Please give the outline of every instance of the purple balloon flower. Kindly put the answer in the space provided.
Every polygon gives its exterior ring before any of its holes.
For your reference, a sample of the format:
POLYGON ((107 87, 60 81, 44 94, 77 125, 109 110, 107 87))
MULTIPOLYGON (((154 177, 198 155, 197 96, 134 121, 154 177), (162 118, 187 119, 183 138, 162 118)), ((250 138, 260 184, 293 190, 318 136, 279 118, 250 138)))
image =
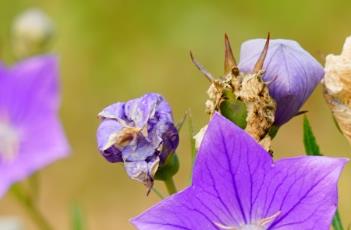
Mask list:
POLYGON ((152 185, 154 176, 159 166, 164 164, 169 154, 173 153, 177 147, 179 139, 177 130, 173 122, 172 112, 170 107, 163 97, 158 94, 150 93, 142 97, 131 100, 125 103, 116 103, 107 107, 98 115, 102 121, 97 131, 97 137, 98 147, 102 155, 110 162, 124 162, 125 169, 130 177, 144 183, 149 189, 152 185))
MULTIPOLYGON (((275 124, 279 126, 285 123, 298 113, 300 109, 322 78, 324 74, 323 67, 306 51, 296 42, 291 40, 278 39, 270 41, 268 53, 264 63, 264 68, 265 72, 263 79, 268 83, 270 94, 277 102, 277 109, 276 113, 275 124)), ((244 42, 241 47, 239 69, 244 72, 248 72, 252 71, 257 60, 265 43, 265 39, 255 39, 244 42)))
POLYGON ((12 184, 29 176, 34 172, 44 167, 60 158, 65 157, 69 152, 69 147, 59 120, 57 113, 59 105, 58 84, 58 67, 56 58, 52 56, 38 56, 23 61, 10 68, 6 68, 0 62, 0 198, 12 184))
POLYGON ((340 158, 318 157, 306 156, 284 159, 274 162, 268 153, 253 139, 244 131, 219 114, 215 114, 210 122, 198 154, 193 173, 193 184, 184 190, 168 198, 139 216, 135 217, 131 222, 140 230, 151 230, 155 229, 164 230, 189 229, 194 230, 210 230, 227 229, 233 230, 296 229, 305 229, 328 230, 337 204, 337 182, 341 171, 347 160, 340 158))

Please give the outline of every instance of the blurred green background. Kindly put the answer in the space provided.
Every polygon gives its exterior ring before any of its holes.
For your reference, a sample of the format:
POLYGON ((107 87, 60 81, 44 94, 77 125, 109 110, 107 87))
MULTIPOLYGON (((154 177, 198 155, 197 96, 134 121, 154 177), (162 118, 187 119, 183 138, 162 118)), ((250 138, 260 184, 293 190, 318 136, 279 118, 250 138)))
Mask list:
MULTIPOLYGON (((272 38, 288 38, 296 40, 323 64, 326 53, 339 53, 346 36, 351 35, 351 1, 275 1, 271 0, 261 1, 165 1, 49 0, 0 0, 0 43, 1 55, 7 62, 12 61, 9 52, 11 43, 9 33, 11 23, 16 15, 30 7, 38 7, 45 11, 53 20, 56 26, 56 37, 54 41, 54 52, 60 57, 62 85, 62 102, 61 117, 72 147, 72 155, 68 159, 60 161, 44 169, 41 176, 42 182, 40 204, 45 214, 58 229, 69 229, 69 221, 68 212, 72 203, 79 203, 87 220, 87 229, 133 229, 128 220, 160 200, 152 192, 149 197, 145 197, 146 189, 140 184, 128 179, 121 165, 107 163, 99 154, 96 148, 95 133, 98 123, 96 115, 104 106, 117 101, 123 101, 152 91, 162 93, 173 107, 175 119, 180 120, 187 109, 191 109, 196 130, 203 126, 208 118, 204 111, 204 104, 208 82, 191 63, 188 53, 190 48, 199 60, 215 75, 223 74, 223 36, 226 31, 230 36, 233 49, 238 58, 240 43, 248 39, 266 36, 267 32, 271 32, 272 38)), ((351 147, 336 129, 319 87, 304 107, 308 114, 323 152, 328 155, 350 157, 351 147)), ((304 153, 302 142, 302 117, 297 117, 282 128, 274 144, 276 158, 304 153)), ((190 170, 189 137, 187 129, 183 129, 178 153, 182 164, 180 173, 175 178, 179 189, 184 188, 188 182, 190 170)), ((343 173, 340 183, 340 211, 346 225, 351 218, 351 163, 343 173)), ((0 216, 20 216, 28 229, 36 229, 12 197, 8 195, 0 201, 0 216)), ((156 183, 156 187, 163 191, 163 184, 156 183)))

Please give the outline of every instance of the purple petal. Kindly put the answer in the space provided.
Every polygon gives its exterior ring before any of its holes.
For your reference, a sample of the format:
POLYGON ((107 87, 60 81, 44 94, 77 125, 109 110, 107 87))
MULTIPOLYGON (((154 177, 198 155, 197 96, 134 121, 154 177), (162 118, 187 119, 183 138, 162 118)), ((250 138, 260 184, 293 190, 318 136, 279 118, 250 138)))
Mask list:
POLYGON ((11 117, 12 121, 16 123, 29 122, 33 117, 37 116, 39 112, 48 110, 57 111, 59 106, 58 79, 58 68, 56 58, 52 56, 38 56, 23 61, 8 70, 4 70, 0 72, 1 76, 0 95, 0 116, 6 116, 11 117))
POLYGON ((218 230, 218 228, 213 221, 217 215, 210 209, 213 207, 206 207, 212 204, 208 201, 204 202, 203 200, 197 199, 194 195, 194 188, 190 187, 179 193, 164 200, 139 216, 135 217, 131 221, 139 230, 178 230, 182 229, 189 230, 218 230))
MULTIPOLYGON (((271 96, 276 100, 277 104, 276 120, 275 121, 276 125, 281 125, 285 123, 298 113, 299 110, 304 103, 311 94, 314 89, 320 81, 324 74, 322 66, 307 52, 296 42, 291 40, 276 39, 270 41, 268 53, 264 65, 264 70, 266 71, 263 78, 268 84, 271 96)), ((264 46, 265 40, 263 39, 255 39, 244 42, 241 47, 239 69, 244 72, 251 72, 264 46)))
POLYGON ((35 171, 44 167, 58 159, 66 156, 69 152, 69 147, 59 120, 56 115, 59 105, 58 78, 58 69, 56 57, 51 56, 39 56, 27 59, 8 69, 0 67, 0 123, 2 134, 5 137, 0 154, 0 196, 4 194, 10 185, 29 176, 35 171), (9 145, 11 151, 6 151, 9 145), (10 137, 6 136, 11 133, 10 137), (15 138, 11 139, 13 135, 15 138))
POLYGON ((125 119, 124 109, 125 103, 116 103, 107 107, 97 115, 101 118, 106 119, 104 118, 117 119, 125 119))
POLYGON ((220 115, 216 114, 210 122, 195 163, 193 185, 182 192, 172 196, 132 220, 133 224, 140 230, 162 229, 190 229, 194 230, 211 229, 219 229, 219 225, 235 228, 255 224, 262 220, 276 215, 266 227, 270 229, 328 229, 336 207, 337 199, 337 179, 346 160, 338 158, 318 157, 302 157, 283 160, 273 163, 269 154, 248 135, 242 130, 220 115))
POLYGON ((118 134, 122 129, 122 127, 117 121, 109 119, 105 119, 99 126, 97 132, 97 138, 98 148, 102 155, 109 161, 113 163, 116 162, 123 162, 122 158, 121 151, 114 146, 114 142, 111 142, 111 140, 112 136, 118 134))
POLYGON ((244 131, 223 117, 217 114, 210 122, 204 138, 201 144, 193 173, 193 185, 202 189, 204 192, 199 195, 203 201, 210 199, 214 206, 211 208, 217 211, 219 216, 226 216, 229 221, 221 224, 230 225, 237 225, 243 223, 249 223, 251 216, 250 212, 251 208, 252 198, 251 194, 255 192, 264 178, 265 172, 268 171, 272 163, 272 159, 268 153, 253 139, 244 131))
POLYGON ((59 120, 55 115, 44 114, 46 115, 37 117, 39 118, 21 127, 20 148, 14 159, 7 162, 5 161, 0 161, 0 197, 3 196, 11 184, 24 179, 31 175, 34 172, 68 155, 69 151, 69 147, 59 120))
POLYGON ((325 157, 295 157, 297 158, 284 159, 276 162, 275 166, 270 170, 259 194, 257 200, 260 201, 253 205, 253 210, 262 210, 254 215, 267 216, 280 210, 280 214, 271 224, 269 229, 311 229, 328 230, 337 206, 337 182, 342 169, 347 160, 346 159, 325 157), (274 180, 269 180, 268 178, 274 178, 274 180))
POLYGON ((147 123, 150 117, 153 117, 156 111, 156 108, 158 104, 159 104, 161 100, 161 96, 157 94, 153 94, 152 93, 142 96, 144 97, 134 99, 129 101, 125 104, 125 113, 127 117, 135 123, 135 126, 140 128, 144 127, 147 123))

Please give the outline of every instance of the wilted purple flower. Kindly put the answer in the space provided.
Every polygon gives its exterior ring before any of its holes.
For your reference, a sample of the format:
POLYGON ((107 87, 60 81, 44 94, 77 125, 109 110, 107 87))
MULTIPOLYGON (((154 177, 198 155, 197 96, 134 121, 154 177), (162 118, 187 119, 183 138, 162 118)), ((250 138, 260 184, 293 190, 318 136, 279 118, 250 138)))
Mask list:
POLYGON ((235 230, 294 229, 328 230, 337 204, 337 180, 344 165, 347 160, 342 158, 314 157, 307 156, 284 159, 273 162, 271 156, 244 131, 222 116, 215 114, 210 123, 199 151, 193 173, 193 184, 184 190, 168 198, 131 221, 139 230, 151 230, 155 229, 170 230, 182 229, 201 230, 215 230, 222 229, 235 230))
POLYGON ((27 177, 35 171, 44 167, 58 159, 68 155, 69 148, 57 114, 59 104, 58 85, 58 68, 56 58, 51 56, 38 56, 23 61, 10 68, 6 68, 0 62, 0 197, 4 194, 10 185, 27 177))
POLYGON ((170 107, 163 97, 158 94, 150 93, 142 97, 131 100, 125 103, 116 103, 107 107, 98 115, 102 120, 97 132, 97 137, 98 147, 102 155, 110 162, 124 162, 125 169, 130 177, 143 183, 150 188, 152 185, 154 176, 159 166, 163 164, 169 155, 174 152, 178 144, 179 139, 177 130, 173 123, 172 112, 170 107))
MULTIPOLYGON (((277 39, 270 41, 268 53, 264 63, 264 68, 265 72, 263 79, 268 83, 270 94, 277 102, 277 109, 276 113, 275 124, 279 126, 287 122, 295 115, 296 115, 301 107, 321 80, 324 74, 323 67, 306 51, 296 42, 291 40, 277 39)), ((252 71, 257 60, 265 43, 265 39, 253 39, 243 43, 241 47, 239 69, 244 72, 248 72, 252 71)))

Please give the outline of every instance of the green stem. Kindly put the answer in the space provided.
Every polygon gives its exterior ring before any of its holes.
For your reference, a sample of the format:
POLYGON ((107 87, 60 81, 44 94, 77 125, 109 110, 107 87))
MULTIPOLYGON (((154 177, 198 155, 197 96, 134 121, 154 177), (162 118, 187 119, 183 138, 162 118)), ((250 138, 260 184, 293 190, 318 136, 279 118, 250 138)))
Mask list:
POLYGON ((334 216, 332 223, 334 230, 343 230, 343 228, 340 216, 338 209, 337 209, 334 216))
POLYGON ((153 186, 152 190, 162 201, 164 198, 164 196, 160 193, 162 192, 160 192, 155 188, 153 186))
POLYGON ((14 196, 17 200, 19 204, 21 204, 31 218, 35 223, 40 230, 51 230, 53 229, 48 222, 39 209, 33 201, 32 197, 27 195, 21 185, 17 184, 16 185, 15 184, 11 190, 10 190, 14 196))
POLYGON ((164 182, 166 186, 167 190, 169 194, 170 195, 171 195, 177 192, 177 190, 172 176, 171 178, 170 178, 166 180, 164 180, 164 182))
POLYGON ((40 183, 39 172, 35 172, 28 180, 30 186, 31 196, 34 204, 35 203, 36 203, 39 197, 39 187, 40 183))
POLYGON ((192 117, 190 111, 188 113, 188 129, 190 140, 190 144, 191 150, 190 148, 191 158, 191 164, 192 168, 195 160, 196 155, 195 140, 193 137, 194 133, 193 125, 192 121, 192 117))

